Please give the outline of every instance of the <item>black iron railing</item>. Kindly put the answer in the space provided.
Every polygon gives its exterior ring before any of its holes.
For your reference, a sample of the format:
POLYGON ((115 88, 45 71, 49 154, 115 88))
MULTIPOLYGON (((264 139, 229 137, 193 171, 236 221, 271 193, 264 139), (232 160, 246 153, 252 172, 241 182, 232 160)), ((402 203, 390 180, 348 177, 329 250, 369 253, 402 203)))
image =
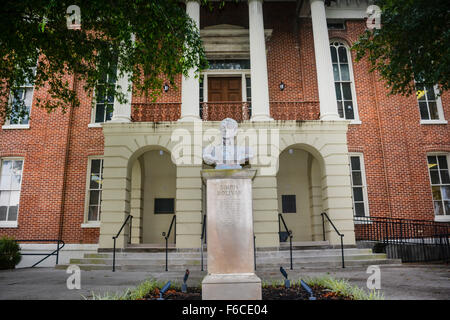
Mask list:
POLYGON ((283 217, 281 213, 279 213, 278 216, 279 232, 280 242, 285 242, 285 237, 289 237, 289 239, 290 247, 289 245, 290 251, 290 269, 293 270, 293 265, 292 246, 292 240, 293 236, 292 234, 292 230, 289 230, 283 217), (281 231, 281 225, 282 223, 285 230, 286 231, 281 231))
POLYGON ((341 234, 335 226, 334 224, 325 212, 323 212, 322 214, 321 212, 322 220, 323 238, 324 242, 326 240, 325 233, 325 218, 326 218, 333 228, 337 234, 340 238, 341 246, 342 266, 342 268, 345 268, 344 253, 344 249, 343 240, 344 234, 341 234))
POLYGON ((380 217, 360 217, 354 216, 356 240, 360 243, 365 243, 373 247, 373 251, 386 253, 389 258, 398 258, 405 262, 443 261, 448 262, 450 258, 450 223, 423 220, 380 217))
POLYGON ((53 251, 49 253, 21 253, 21 255, 29 255, 42 256, 46 256, 40 260, 32 265, 31 267, 35 267, 36 266, 51 256, 56 255, 56 265, 58 265, 59 261, 59 251, 65 246, 65 242, 63 240, 57 239, 16 239, 13 241, 26 243, 35 242, 41 243, 44 242, 55 242, 56 244, 56 249, 53 251), (62 244, 61 246, 59 245, 62 244))
POLYGON ((170 236, 173 226, 174 228, 174 233, 175 231, 174 240, 174 244, 176 244, 176 216, 175 213, 171 221, 167 234, 165 233, 167 232, 163 232, 162 235, 165 239, 165 271, 168 271, 168 240, 170 236))
POLYGON ((117 235, 112 237, 113 241, 113 262, 112 271, 115 272, 115 262, 116 244, 116 239, 118 238, 126 224, 130 221, 129 225, 128 244, 132 243, 131 242, 132 228, 132 220, 133 216, 129 215, 128 215, 117 234, 115 234, 117 235))
POLYGON ((200 241, 201 239, 201 249, 200 247, 201 253, 201 271, 204 271, 204 252, 203 254, 204 249, 204 245, 206 242, 206 213, 202 218, 202 231, 200 241))

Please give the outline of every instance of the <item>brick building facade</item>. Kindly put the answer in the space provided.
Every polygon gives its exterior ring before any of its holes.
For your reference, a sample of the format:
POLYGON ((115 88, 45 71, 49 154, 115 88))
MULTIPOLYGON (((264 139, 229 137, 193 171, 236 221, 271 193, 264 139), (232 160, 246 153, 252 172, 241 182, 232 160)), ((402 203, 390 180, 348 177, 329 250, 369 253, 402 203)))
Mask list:
MULTIPOLYGON (((450 131, 447 121, 450 116, 450 95, 445 91, 437 105, 442 108, 439 119, 430 121, 421 118, 417 96, 389 96, 383 81, 374 73, 369 73, 369 64, 366 58, 356 64, 354 52, 348 50, 350 56, 350 85, 354 87, 353 103, 355 120, 345 121, 348 156, 360 155, 363 192, 362 209, 365 215, 446 221, 450 221, 450 202, 443 200, 443 214, 436 216, 427 156, 437 154, 446 157, 448 163, 450 148, 450 131)), ((89 224, 86 218, 90 157, 102 157, 105 153, 105 128, 94 120, 95 105, 82 89, 82 84, 69 79, 70 84, 76 87, 81 99, 80 106, 63 113, 59 110, 50 114, 32 105, 28 124, 15 125, 3 120, 0 129, 0 158, 3 162, 13 159, 23 160, 19 207, 16 221, 0 221, 0 235, 7 235, 22 239, 62 239, 69 244, 98 244, 101 231, 100 224, 89 224)), ((266 1, 263 5, 264 29, 272 32, 266 39, 267 71, 270 115, 281 128, 287 120, 298 126, 305 122, 327 122, 320 118, 321 111, 313 25, 308 1, 304 1, 300 10, 296 1, 266 1), (281 82, 286 86, 280 90, 281 82)), ((153 123, 163 126, 166 121, 178 121, 182 114, 182 76, 177 79, 178 90, 171 88, 162 93, 157 103, 150 103, 142 97, 133 95, 130 126, 140 123, 146 126, 153 123)), ((351 1, 349 5, 361 16, 346 16, 345 2, 340 1, 342 8, 333 3, 326 11, 328 22, 342 23, 344 30, 328 29, 329 43, 336 42, 349 47, 367 27, 363 16, 367 2, 351 1)), ((228 4, 224 9, 211 12, 204 8, 200 10, 200 31, 219 26, 240 30, 249 30, 249 6, 245 1, 238 4, 228 4)), ((33 92, 33 101, 48 94, 45 89, 33 92)), ((228 52, 221 58, 214 54, 210 60, 225 60, 231 57, 228 52)), ((181 209, 177 186, 177 210, 181 209)), ((195 223, 200 223, 201 210, 193 209, 199 211, 195 223)), ((225 116, 234 118, 235 114, 225 111, 225 116)), ((252 97, 259 92, 251 86, 252 97)), ((241 60, 249 59, 244 55, 236 57, 241 60)), ((351 166, 346 174, 348 178, 352 172, 351 166)), ((180 226, 180 239, 185 234, 180 226)), ((313 231, 308 238, 315 240, 313 231)), ((441 188, 445 188, 445 181, 441 181, 441 188)), ((353 211, 357 200, 353 199, 353 211)), ((102 216, 106 207, 102 204, 102 216)), ((209 111, 214 112, 212 103, 209 111)), ((108 130, 114 130, 112 123, 108 130)), ((441 164, 441 172, 446 168, 441 164)), ((142 231, 143 225, 137 226, 142 231)))

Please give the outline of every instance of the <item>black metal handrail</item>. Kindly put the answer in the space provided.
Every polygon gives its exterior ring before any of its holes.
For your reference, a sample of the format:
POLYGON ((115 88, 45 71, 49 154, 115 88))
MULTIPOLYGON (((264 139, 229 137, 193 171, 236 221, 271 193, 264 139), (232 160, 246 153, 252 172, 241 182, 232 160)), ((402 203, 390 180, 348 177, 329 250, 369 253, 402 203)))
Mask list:
POLYGON ((290 248, 290 269, 293 270, 293 265, 292 246, 292 240, 293 236, 292 234, 292 230, 289 230, 283 217, 281 213, 278 214, 279 233, 279 237, 281 238, 281 221, 285 229, 289 236, 290 248))
POLYGON ((132 243, 131 242, 132 226, 132 220, 133 216, 129 215, 128 215, 117 234, 115 234, 117 235, 112 237, 113 241, 113 262, 112 271, 115 272, 115 262, 116 244, 116 240, 119 236, 128 221, 130 221, 129 227, 128 244, 132 243))
POLYGON ((51 256, 56 255, 56 265, 58 265, 59 259, 59 251, 65 246, 65 242, 63 240, 57 239, 14 239, 15 242, 56 242, 56 249, 50 253, 21 253, 21 255, 34 255, 39 256, 44 255, 46 256, 31 266, 32 267, 34 267, 51 256), (59 246, 61 242, 62 246, 59 246))
POLYGON ((403 262, 445 261, 448 262, 450 258, 450 224, 446 222, 438 222, 430 220, 407 219, 386 217, 367 216, 354 216, 355 228, 355 237, 358 242, 366 242, 374 245, 374 250, 381 252, 385 252, 391 258, 401 258, 403 262))
POLYGON ((254 252, 254 269, 256 272, 256 236, 257 235, 253 234, 253 238, 254 252))
POLYGON ((203 256, 204 244, 206 241, 206 213, 202 218, 202 231, 200 241, 201 239, 201 271, 204 271, 204 258, 203 256))
POLYGON ((342 265, 342 268, 345 268, 344 253, 343 238, 344 236, 345 235, 340 233, 334 224, 325 212, 323 212, 322 214, 321 212, 322 220, 323 238, 324 242, 326 240, 325 235, 325 222, 324 217, 326 217, 328 221, 331 225, 340 238, 341 246, 342 265))
POLYGON ((166 256, 165 271, 168 271, 168 240, 170 236, 172 229, 172 228, 175 223, 175 228, 174 245, 176 242, 176 216, 175 213, 171 221, 167 234, 164 232, 163 231, 162 235, 165 239, 165 250, 166 256))

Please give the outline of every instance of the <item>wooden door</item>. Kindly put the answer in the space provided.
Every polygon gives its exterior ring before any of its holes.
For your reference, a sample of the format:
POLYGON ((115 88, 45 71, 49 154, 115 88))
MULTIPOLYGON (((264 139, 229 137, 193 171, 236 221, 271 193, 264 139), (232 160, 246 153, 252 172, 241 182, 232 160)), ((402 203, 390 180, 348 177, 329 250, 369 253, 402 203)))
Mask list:
POLYGON ((241 77, 208 77, 208 102, 233 102, 242 101, 242 81, 241 77))

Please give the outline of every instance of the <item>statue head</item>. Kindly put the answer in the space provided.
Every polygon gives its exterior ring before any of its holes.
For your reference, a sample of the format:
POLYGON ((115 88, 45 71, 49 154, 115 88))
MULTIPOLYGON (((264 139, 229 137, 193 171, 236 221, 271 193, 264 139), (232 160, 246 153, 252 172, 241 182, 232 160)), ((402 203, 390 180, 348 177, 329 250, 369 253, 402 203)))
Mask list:
POLYGON ((223 138, 226 139, 230 139, 235 137, 237 133, 238 128, 238 124, 237 123, 234 119, 229 118, 225 118, 227 119, 222 120, 220 126, 220 130, 223 138))

